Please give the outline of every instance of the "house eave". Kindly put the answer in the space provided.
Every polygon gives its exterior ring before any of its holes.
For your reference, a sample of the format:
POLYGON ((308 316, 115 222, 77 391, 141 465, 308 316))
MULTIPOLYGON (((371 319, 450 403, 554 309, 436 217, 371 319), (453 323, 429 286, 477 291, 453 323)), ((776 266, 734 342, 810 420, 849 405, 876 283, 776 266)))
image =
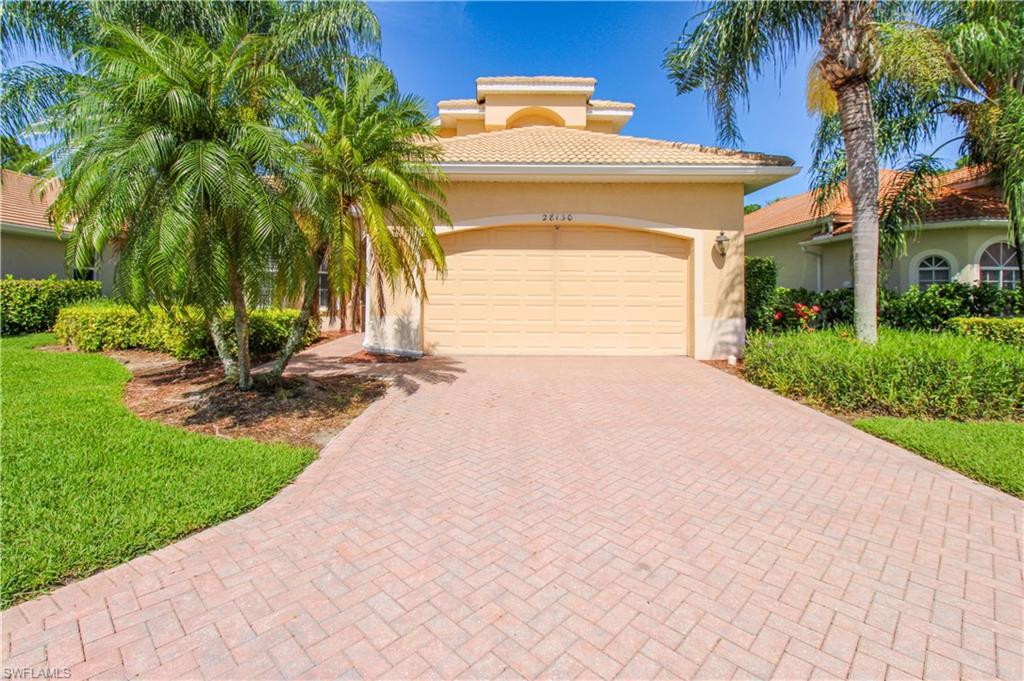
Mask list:
POLYGON ((540 164, 470 163, 441 163, 440 168, 452 179, 463 181, 502 182, 531 181, 568 182, 631 182, 742 183, 747 193, 759 189, 797 174, 801 168, 793 166, 730 165, 614 164, 540 164))
MULTIPOLYGON (((49 227, 44 227, 16 224, 14 223, 4 222, 0 224, 0 232, 8 234, 13 234, 45 238, 60 239, 55 230, 49 227)), ((65 233, 70 230, 62 230, 65 233)))
POLYGON ((744 234, 745 240, 749 242, 779 236, 814 227, 822 227, 826 226, 830 223, 832 218, 828 215, 794 224, 767 230, 753 234, 744 234))
MULTIPOLYGON (((924 231, 971 228, 1007 228, 1010 222, 1004 218, 973 218, 968 219, 927 223, 921 225, 915 229, 924 231)), ((839 235, 824 235, 798 243, 801 246, 819 245, 851 240, 853 235, 850 231, 839 235)))

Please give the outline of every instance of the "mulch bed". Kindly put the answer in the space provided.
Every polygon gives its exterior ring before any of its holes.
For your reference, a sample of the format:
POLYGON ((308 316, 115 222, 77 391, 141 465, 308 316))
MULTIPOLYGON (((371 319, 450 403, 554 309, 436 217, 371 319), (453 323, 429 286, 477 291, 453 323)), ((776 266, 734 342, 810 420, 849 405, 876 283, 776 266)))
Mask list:
POLYGON ((161 354, 135 351, 120 351, 106 354, 122 362, 135 375, 125 389, 125 404, 141 417, 194 431, 227 438, 251 438, 258 441, 277 442, 320 448, 386 391, 386 383, 378 379, 344 374, 319 377, 290 377, 271 383, 257 373, 255 389, 244 393, 225 381, 222 366, 216 361, 182 362, 161 354))
POLYGON ((742 360, 738 360, 735 364, 731 364, 726 360, 702 360, 702 363, 720 370, 740 378, 744 378, 744 372, 742 360))
POLYGON ((404 363, 417 361, 417 357, 393 354, 372 354, 364 350, 361 350, 345 357, 341 360, 343 363, 364 364, 375 364, 404 363))

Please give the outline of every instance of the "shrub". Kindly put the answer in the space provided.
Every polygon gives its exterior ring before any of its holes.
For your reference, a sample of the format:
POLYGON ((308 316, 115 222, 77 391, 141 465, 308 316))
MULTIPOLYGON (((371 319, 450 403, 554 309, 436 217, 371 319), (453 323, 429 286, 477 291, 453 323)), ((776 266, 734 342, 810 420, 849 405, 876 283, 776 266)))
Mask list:
MULTIPOLYGON (((942 330, 949 319, 956 317, 1000 317, 1024 315, 1024 292, 987 285, 978 286, 955 282, 949 284, 933 285, 923 291, 914 287, 902 293, 882 290, 879 297, 879 321, 893 328, 911 330, 942 330)), ((819 328, 828 328, 853 324, 854 297, 852 289, 839 289, 817 292, 801 288, 793 289, 779 287, 774 291, 772 330, 781 331, 800 328, 800 316, 795 312, 797 303, 810 307, 817 304, 821 309, 815 324, 819 328)))
POLYGON ((1010 346, 956 335, 881 329, 878 344, 874 346, 859 343, 848 329, 843 328, 811 334, 790 332, 775 335, 753 334, 749 337, 744 363, 747 379, 788 397, 800 399, 837 412, 935 418, 972 419, 1024 419, 1024 354, 1010 346))
POLYGON ((9 275, 0 281, 0 333, 5 335, 26 333, 48 330, 53 326, 59 310, 63 307, 82 300, 99 297, 101 293, 101 283, 96 281, 59 280, 54 276, 41 280, 15 279, 9 275))
POLYGON ((753 330, 766 330, 771 327, 775 303, 775 294, 777 275, 777 265, 771 257, 745 257, 745 312, 747 328, 753 330))
MULTIPOLYGON (((89 352, 119 349, 143 349, 169 353, 179 359, 195 360, 215 356, 215 351, 201 312, 193 308, 185 308, 169 312, 155 307, 140 312, 129 306, 102 300, 72 306, 62 309, 53 330, 59 341, 89 352)), ((250 350, 254 356, 271 355, 282 348, 298 312, 290 309, 256 309, 250 315, 250 350)), ((319 321, 313 318, 299 347, 308 346, 319 337, 319 321)), ((232 314, 226 309, 219 320, 229 341, 233 341, 232 314)))
POLYGON ((956 334, 978 338, 1014 346, 1024 351, 1024 317, 1006 318, 958 317, 947 321, 945 328, 956 334))

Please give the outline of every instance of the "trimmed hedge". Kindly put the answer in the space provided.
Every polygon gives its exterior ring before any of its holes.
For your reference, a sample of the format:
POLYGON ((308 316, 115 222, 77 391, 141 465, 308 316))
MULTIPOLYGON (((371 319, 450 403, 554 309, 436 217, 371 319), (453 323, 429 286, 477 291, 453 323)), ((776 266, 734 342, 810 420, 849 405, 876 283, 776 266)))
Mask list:
POLYGON ((777 273, 777 265, 772 257, 745 257, 745 307, 746 325, 748 329, 765 329, 770 327, 773 321, 772 316, 775 310, 777 273))
MULTIPOLYGON (((87 352, 121 349, 143 349, 169 353, 179 359, 195 360, 216 356, 215 349, 207 331, 202 313, 195 308, 186 308, 169 313, 157 307, 139 311, 127 305, 102 300, 66 307, 60 311, 54 330, 59 341, 87 352)), ((255 356, 271 355, 282 348, 298 313, 297 309, 254 309, 250 314, 250 351, 255 356)), ((314 343, 320 335, 319 320, 313 318, 299 347, 314 343)), ((220 322, 230 344, 234 340, 231 311, 225 309, 220 322)))
MULTIPOLYGON (((956 282, 928 287, 924 292, 914 286, 903 293, 882 290, 879 299, 879 321, 893 329, 942 331, 949 320, 958 317, 1011 317, 1024 315, 1024 291, 998 288, 988 284, 978 286, 956 282)), ((781 331, 799 328, 799 320, 794 310, 796 302, 809 306, 817 305, 822 309, 815 324, 820 328, 853 325, 854 298, 852 289, 839 289, 817 292, 801 288, 793 289, 778 287, 774 293, 774 312, 769 325, 750 327, 756 330, 770 330, 781 331)))
POLYGON ((1014 346, 1024 350, 1024 317, 1004 318, 958 317, 946 321, 945 329, 960 335, 973 337, 1014 346))
POLYGON ((955 335, 881 328, 876 347, 860 343, 847 328, 813 333, 787 332, 774 335, 756 334, 749 336, 744 360, 745 374, 750 381, 788 397, 799 399, 837 412, 908 417, 967 419, 1024 419, 1024 354, 1012 346, 955 335))
POLYGON ((9 275, 0 280, 0 333, 7 335, 21 334, 49 330, 53 325, 61 308, 76 302, 99 297, 101 293, 101 282, 66 279, 57 279, 55 275, 43 280, 15 279, 9 275))

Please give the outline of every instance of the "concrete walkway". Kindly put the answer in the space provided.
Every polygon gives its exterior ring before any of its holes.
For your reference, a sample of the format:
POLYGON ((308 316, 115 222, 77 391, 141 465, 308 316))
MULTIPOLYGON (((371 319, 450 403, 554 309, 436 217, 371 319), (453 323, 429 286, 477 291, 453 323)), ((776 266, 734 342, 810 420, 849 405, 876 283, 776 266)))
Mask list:
POLYGON ((1022 678, 1021 502, 817 413, 688 359, 511 358, 477 357, 365 368, 390 373, 397 385, 330 444, 315 463, 276 498, 249 514, 2 613, 5 668, 70 668, 72 677, 265 678, 577 677, 598 678, 1022 678))

